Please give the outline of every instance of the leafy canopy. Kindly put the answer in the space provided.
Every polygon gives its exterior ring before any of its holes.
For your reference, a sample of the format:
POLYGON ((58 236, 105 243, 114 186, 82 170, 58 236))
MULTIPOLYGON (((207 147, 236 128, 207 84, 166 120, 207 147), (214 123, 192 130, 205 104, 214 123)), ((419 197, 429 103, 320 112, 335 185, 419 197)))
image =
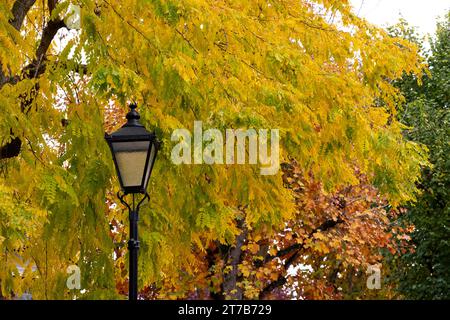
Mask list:
POLYGON ((59 1, 7 0, 0 4, 1 37, 0 42, 0 143, 1 147, 0 210, 0 276, 2 296, 30 289, 36 298, 70 298, 75 294, 65 288, 65 268, 74 262, 80 265, 85 298, 115 297, 114 279, 123 279, 126 274, 119 266, 125 262, 123 256, 114 260, 113 251, 123 248, 126 235, 117 233, 126 222, 126 213, 113 202, 117 184, 109 151, 103 139, 103 132, 114 130, 121 124, 126 103, 134 99, 138 102, 143 123, 150 129, 155 129, 164 146, 158 158, 149 189, 152 201, 141 213, 140 286, 177 280, 178 273, 196 274, 198 261, 191 247, 203 250, 213 241, 231 245, 239 232, 235 217, 241 217, 256 236, 269 234, 283 227, 285 221, 294 217, 295 209, 293 192, 283 186, 282 172, 275 176, 260 176, 256 166, 173 165, 170 161, 170 135, 175 128, 192 128, 194 120, 202 120, 205 128, 280 128, 282 161, 295 158, 303 170, 320 180, 327 192, 359 183, 356 166, 393 206, 414 198, 421 165, 426 163, 423 147, 402 137, 403 125, 396 119, 396 105, 404 99, 391 82, 405 73, 420 74, 423 66, 415 45, 403 39, 390 37, 382 30, 357 17, 348 1, 323 0, 311 1, 214 1, 198 0, 168 1, 150 0, 59 1), (68 31, 63 19, 70 2, 81 7, 81 29, 68 31), (17 256, 30 268, 20 278, 16 270, 17 256), (12 212, 12 204, 21 208, 12 212))
MULTIPOLYGON (((405 76, 395 84, 405 93, 407 100, 406 108, 399 114, 399 119, 412 128, 405 133, 408 139, 428 146, 432 168, 425 168, 422 173, 422 181, 419 186, 422 192, 416 203, 409 205, 408 213, 402 220, 403 224, 413 224, 415 229, 412 235, 414 251, 403 256, 398 262, 397 279, 400 291, 404 296, 414 299, 448 299, 450 290, 450 243, 448 239, 450 220, 449 194, 450 186, 450 162, 449 158, 450 150, 450 114, 449 110, 450 102, 450 64, 448 59, 450 52, 450 12, 437 25, 437 32, 431 43, 431 51, 426 55, 430 74, 423 77, 423 85, 419 86, 415 77, 405 76)), ((414 29, 404 24, 402 29, 409 32, 398 32, 407 38, 414 36, 414 29)), ((420 39, 412 37, 417 41, 421 44, 420 39)))

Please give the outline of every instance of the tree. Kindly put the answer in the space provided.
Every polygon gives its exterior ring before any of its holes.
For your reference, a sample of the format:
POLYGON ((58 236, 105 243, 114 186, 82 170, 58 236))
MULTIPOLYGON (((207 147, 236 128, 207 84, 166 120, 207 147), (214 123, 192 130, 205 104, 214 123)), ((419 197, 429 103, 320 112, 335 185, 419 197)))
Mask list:
MULTIPOLYGON (((264 255, 279 265, 278 257, 300 238, 315 251, 326 250, 327 226, 352 218, 323 210, 325 220, 311 218, 311 211, 299 212, 295 192, 285 187, 282 173, 263 177, 253 165, 174 165, 170 160, 172 130, 179 128, 192 128, 194 120, 202 120, 205 127, 222 129, 229 128, 281 129, 281 162, 296 161, 305 179, 311 176, 324 196, 358 188, 363 193, 379 194, 392 207, 414 198, 421 165, 426 164, 425 151, 418 143, 405 140, 402 134, 403 125, 396 118, 396 106, 403 96, 391 83, 404 73, 420 75, 423 65, 415 45, 403 39, 389 37, 386 32, 356 17, 347 1, 248 1, 214 2, 199 0, 174 1, 112 0, 47 1, 7 0, 0 5, 1 36, 0 129, 1 198, 0 203, 1 293, 8 297, 30 290, 35 298, 116 298, 126 280, 124 247, 126 214, 113 197, 118 188, 109 152, 103 140, 103 132, 118 128, 128 101, 137 100, 144 125, 157 132, 163 143, 149 188, 152 199, 141 214, 140 288, 163 288, 174 297, 183 296, 204 284, 204 256, 213 257, 225 249, 229 258, 224 265, 212 263, 226 278, 218 280, 224 289, 223 296, 237 297, 239 272, 246 276, 245 263, 250 257, 236 263, 240 249, 252 253, 267 249, 264 255), (65 287, 66 269, 71 263, 81 267, 83 293, 70 291, 65 287), (82 30, 69 30, 63 18, 70 3, 80 5, 82 30), (279 238, 287 247, 271 247, 272 240, 279 238), (28 266, 21 275, 17 271, 17 263, 28 266), (297 219, 310 220, 305 230, 297 219), (293 223, 293 233, 286 232, 285 225, 293 223)), ((383 236, 384 210, 372 210, 367 227, 376 222, 377 233, 357 250, 383 236)), ((253 294, 247 285, 246 297, 263 296, 268 289, 260 285, 253 294)), ((261 285, 285 280, 265 273, 261 285)), ((301 258, 293 251, 287 258, 298 264, 301 258)), ((371 253, 354 252, 363 255, 351 263, 366 259, 371 253)), ((349 229, 351 246, 357 240, 349 229)), ((363 208, 379 200, 363 201, 363 208)), ((258 276, 250 269, 248 281, 258 276)), ((329 195, 322 203, 333 202, 329 195)))
MULTIPOLYGON (((450 163, 448 155, 450 151, 449 139, 450 135, 449 123, 450 119, 449 107, 450 97, 450 66, 448 58, 450 51, 450 13, 447 13, 442 22, 438 23, 435 37, 431 42, 431 50, 427 58, 429 66, 430 74, 423 77, 423 84, 419 85, 414 77, 405 77, 396 84, 405 94, 407 101, 406 107, 399 115, 402 121, 410 127, 406 134, 407 138, 428 146, 432 167, 424 168, 422 174, 423 178, 419 186, 421 194, 416 203, 411 204, 408 208, 408 213, 400 219, 404 225, 413 225, 415 231, 411 234, 415 252, 410 252, 399 259, 396 279, 401 293, 411 299, 448 299, 450 295, 450 243, 448 239, 450 222, 449 199, 450 181, 449 177, 450 163)), ((402 29, 411 31, 402 34, 407 37, 414 34, 413 29, 407 27, 402 29)))
MULTIPOLYGON (((393 254, 399 253, 408 238, 407 234, 396 228, 391 228, 390 223, 394 218, 387 202, 374 187, 367 183, 367 178, 360 173, 358 185, 345 187, 332 194, 324 192, 323 185, 302 171, 295 160, 283 165, 285 187, 294 192, 297 213, 283 224, 275 235, 249 229, 244 222, 237 225, 242 231, 233 245, 214 243, 204 252, 194 252, 200 259, 200 271, 194 277, 187 275, 181 276, 184 281, 165 283, 158 289, 152 291, 157 297, 170 298, 170 296, 209 299, 246 299, 263 298, 290 299, 294 298, 313 299, 370 298, 379 297, 380 293, 374 295, 366 287, 366 273, 369 267, 381 264, 383 257, 381 253, 382 249, 390 250, 393 254), (357 287, 362 281, 364 286, 357 287), (355 274, 360 278, 354 280, 355 274), (402 240, 400 245, 396 239, 402 240)), ((392 288, 384 287, 381 296, 388 297, 392 288)))

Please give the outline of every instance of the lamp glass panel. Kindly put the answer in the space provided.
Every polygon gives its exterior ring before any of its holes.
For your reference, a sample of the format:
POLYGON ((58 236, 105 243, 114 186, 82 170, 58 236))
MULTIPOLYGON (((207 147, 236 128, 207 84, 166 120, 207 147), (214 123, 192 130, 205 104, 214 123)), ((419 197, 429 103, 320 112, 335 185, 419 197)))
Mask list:
POLYGON ((151 145, 151 149, 149 157, 149 161, 145 176, 144 185, 143 185, 146 189, 149 180, 152 167, 155 158, 156 150, 155 145, 153 142, 151 145))
POLYGON ((128 187, 141 186, 142 181, 145 169, 146 160, 149 147, 150 141, 134 141, 130 142, 116 142, 112 143, 118 169, 124 187, 128 187))

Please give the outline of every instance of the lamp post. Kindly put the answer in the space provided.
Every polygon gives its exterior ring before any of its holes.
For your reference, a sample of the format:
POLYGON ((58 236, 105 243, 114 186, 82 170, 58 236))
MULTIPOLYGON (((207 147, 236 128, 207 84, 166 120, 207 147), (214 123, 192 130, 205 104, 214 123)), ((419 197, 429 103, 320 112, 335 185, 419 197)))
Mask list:
POLYGON ((139 210, 140 206, 145 199, 150 199, 146 190, 150 177, 159 147, 159 143, 154 133, 147 131, 139 121, 140 116, 136 110, 136 104, 130 104, 130 110, 126 116, 127 123, 118 130, 110 135, 105 133, 105 138, 110 148, 121 187, 123 193, 118 192, 117 196, 120 200, 129 210, 130 231, 130 238, 128 242, 129 256, 129 300, 137 300, 138 258, 139 243, 138 236, 138 228, 139 210), (130 206, 124 199, 127 194, 132 194, 132 202, 130 206), (143 194, 144 196, 136 206, 135 199, 136 194, 143 194))

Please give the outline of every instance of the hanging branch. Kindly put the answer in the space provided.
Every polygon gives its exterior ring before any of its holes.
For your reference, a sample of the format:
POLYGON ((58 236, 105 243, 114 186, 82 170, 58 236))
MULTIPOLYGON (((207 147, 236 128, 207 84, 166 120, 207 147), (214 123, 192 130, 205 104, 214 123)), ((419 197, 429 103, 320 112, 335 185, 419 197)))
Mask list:
MULTIPOLYGON (((9 76, 8 78, 3 72, 3 67, 0 61, 0 89, 6 84, 14 85, 23 80, 28 79, 36 79, 45 72, 46 66, 46 54, 58 30, 66 26, 63 20, 50 20, 43 29, 42 36, 33 61, 22 69, 21 75, 9 76)), ((35 2, 35 0, 19 0, 14 3, 12 10, 13 17, 9 22, 16 30, 20 31, 25 17, 35 2)), ((10 134, 13 137, 12 140, 4 145, 0 146, 0 160, 18 156, 21 150, 22 142, 19 137, 14 137, 14 133, 11 128, 10 134)), ((27 98, 23 98, 21 102, 21 108, 22 112, 27 112, 37 95, 39 90, 38 83, 32 89, 27 98)), ((56 0, 50 0, 48 3, 50 9, 54 8, 57 2, 56 0)))

